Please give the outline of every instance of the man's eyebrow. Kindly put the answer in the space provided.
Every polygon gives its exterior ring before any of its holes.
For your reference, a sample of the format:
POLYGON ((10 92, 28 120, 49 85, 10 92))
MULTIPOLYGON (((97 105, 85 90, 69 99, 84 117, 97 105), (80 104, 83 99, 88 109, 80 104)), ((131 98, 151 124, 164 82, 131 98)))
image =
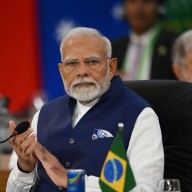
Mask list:
MULTIPOLYGON (((89 59, 99 59, 100 57, 98 55, 94 54, 93 55, 89 55, 83 58, 84 60, 89 59)), ((79 59, 78 57, 66 56, 68 57, 64 58, 64 61, 76 60, 80 60, 79 59)))
POLYGON ((78 60, 78 58, 72 57, 67 57, 63 60, 65 61, 76 60, 78 60))
POLYGON ((97 55, 89 55, 91 56, 87 56, 83 59, 97 59, 101 58, 97 55))

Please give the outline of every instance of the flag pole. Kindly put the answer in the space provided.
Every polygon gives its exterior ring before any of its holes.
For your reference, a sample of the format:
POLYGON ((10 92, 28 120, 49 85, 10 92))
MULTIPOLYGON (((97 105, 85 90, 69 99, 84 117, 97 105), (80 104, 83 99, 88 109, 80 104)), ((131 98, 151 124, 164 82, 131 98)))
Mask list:
POLYGON ((118 127, 120 134, 122 132, 124 128, 124 124, 121 122, 119 124, 118 122, 118 127))
POLYGON ((123 137, 123 135, 124 123, 120 122, 118 124, 118 132, 121 138, 123 137))

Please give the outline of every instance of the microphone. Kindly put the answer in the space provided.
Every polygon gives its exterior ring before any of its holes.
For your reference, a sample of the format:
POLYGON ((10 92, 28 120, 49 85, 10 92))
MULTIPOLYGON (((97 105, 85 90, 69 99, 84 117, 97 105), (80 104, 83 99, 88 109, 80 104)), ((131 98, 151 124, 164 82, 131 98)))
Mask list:
POLYGON ((11 138, 21 134, 28 130, 29 126, 30 128, 30 123, 27 121, 23 121, 19 123, 11 134, 8 138, 2 141, 0 141, 0 144, 3 143, 7 141, 11 138))

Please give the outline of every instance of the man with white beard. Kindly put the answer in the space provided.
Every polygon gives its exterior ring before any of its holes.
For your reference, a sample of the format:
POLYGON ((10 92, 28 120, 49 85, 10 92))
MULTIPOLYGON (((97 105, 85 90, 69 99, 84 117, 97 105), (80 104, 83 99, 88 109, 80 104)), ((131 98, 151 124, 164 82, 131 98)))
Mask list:
MULTIPOLYGON (((17 166, 11 172, 7 185, 7 191, 29 191, 37 174, 40 179, 36 191, 41 192, 47 191, 51 192, 67 190, 67 169, 84 169, 87 175, 86 180, 86 192, 101 191, 99 186, 98 179, 106 156, 114 137, 118 131, 117 126, 119 122, 124 122, 123 136, 123 140, 129 159, 137 185, 132 191, 137 192, 143 191, 148 192, 153 192, 157 191, 157 185, 159 180, 163 178, 164 160, 161 132, 158 119, 155 113, 150 107, 148 103, 126 87, 119 77, 114 75, 116 71, 117 62, 117 58, 111 58, 111 44, 109 40, 100 34, 96 29, 80 27, 72 30, 65 36, 60 46, 61 58, 59 69, 67 95, 62 96, 43 106, 40 111, 36 113, 33 119, 31 128, 24 133, 10 140, 11 145, 18 156, 17 166)), ((12 132, 16 125, 10 120, 10 128, 12 132)))

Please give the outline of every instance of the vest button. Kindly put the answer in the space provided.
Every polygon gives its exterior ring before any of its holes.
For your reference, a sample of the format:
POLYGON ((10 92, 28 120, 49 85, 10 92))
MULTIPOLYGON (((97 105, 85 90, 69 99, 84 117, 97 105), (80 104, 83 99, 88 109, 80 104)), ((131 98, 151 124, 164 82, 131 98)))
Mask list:
POLYGON ((73 145, 74 143, 75 145, 76 140, 74 138, 70 138, 69 140, 69 144, 73 145))
POLYGON ((65 165, 66 168, 70 168, 72 166, 71 162, 66 162, 65 165))

